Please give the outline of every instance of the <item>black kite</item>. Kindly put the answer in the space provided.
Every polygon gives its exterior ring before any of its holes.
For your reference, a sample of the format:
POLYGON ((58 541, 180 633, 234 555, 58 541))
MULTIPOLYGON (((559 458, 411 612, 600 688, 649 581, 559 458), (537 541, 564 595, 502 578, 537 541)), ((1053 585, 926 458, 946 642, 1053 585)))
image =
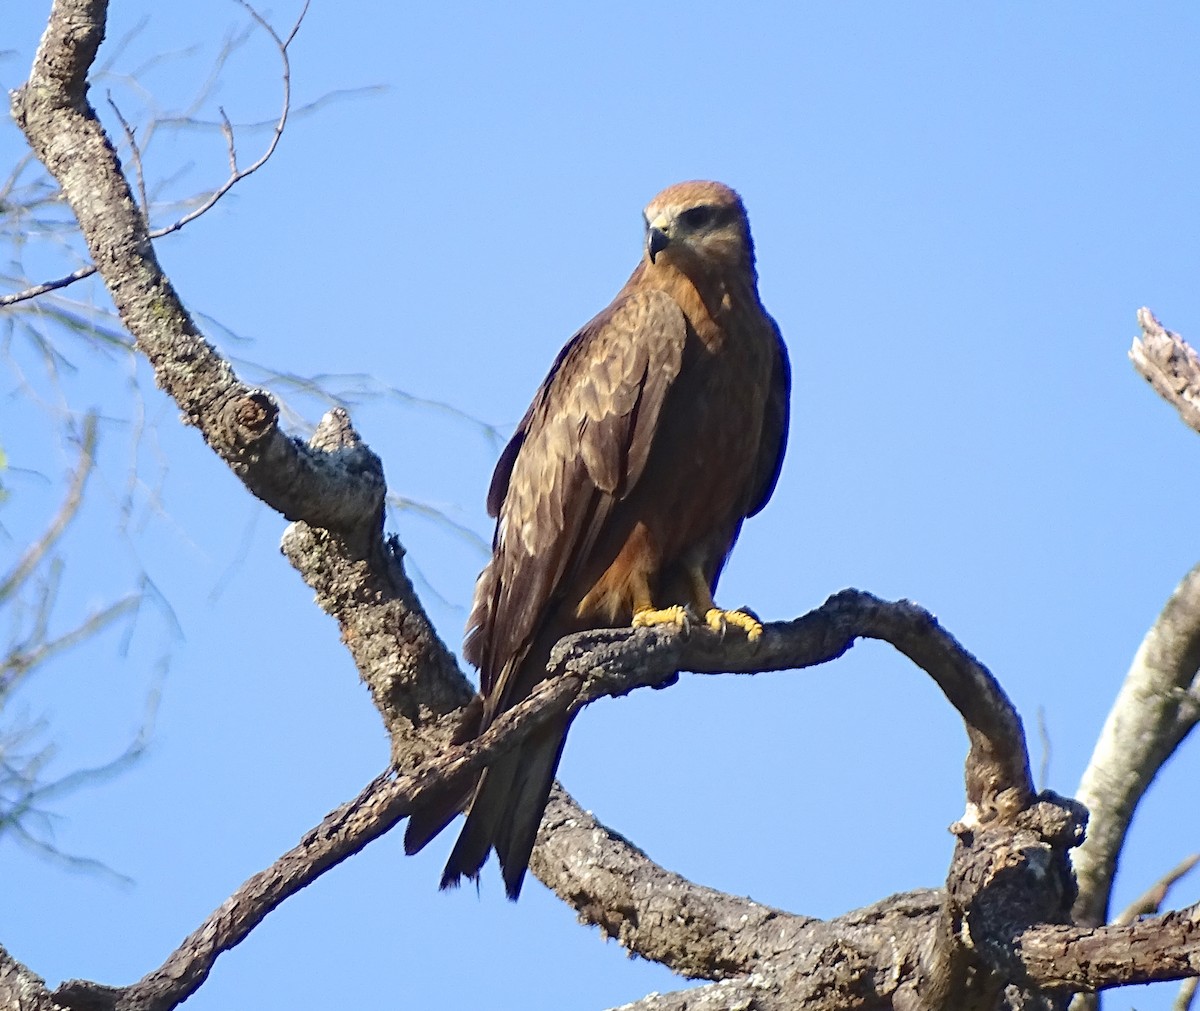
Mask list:
MULTIPOLYGON (((737 626, 756 639, 762 626, 747 613, 717 609, 711 595, 744 519, 762 509, 774 489, 781 465, 789 419, 789 363, 778 328, 759 300, 753 248, 746 212, 736 192, 717 182, 686 182, 665 189, 647 207, 644 257, 615 299, 564 346, 497 464, 486 505, 497 520, 492 558, 477 582, 464 653, 481 671, 481 703, 465 736, 479 734, 501 713, 527 697, 545 676, 550 650, 562 636, 585 629, 682 622, 688 608, 715 627, 737 626)), ((467 819, 446 866, 442 888, 478 874, 491 848, 497 851, 509 897, 518 896, 568 730, 568 717, 542 728, 486 770, 472 791, 415 813, 405 836, 409 853, 422 848, 469 801, 467 819)))

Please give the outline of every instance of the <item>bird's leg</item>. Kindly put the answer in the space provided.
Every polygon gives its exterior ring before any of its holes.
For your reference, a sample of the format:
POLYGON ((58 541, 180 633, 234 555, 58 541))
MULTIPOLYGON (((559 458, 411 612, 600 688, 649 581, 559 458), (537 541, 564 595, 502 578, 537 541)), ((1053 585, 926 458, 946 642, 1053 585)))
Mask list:
POLYGON ((660 609, 654 607, 648 581, 641 577, 636 585, 633 597, 633 608, 632 627, 638 628, 662 625, 675 625, 685 633, 690 627, 689 617, 686 608, 681 605, 674 605, 660 609))
POLYGON ((708 580, 698 565, 689 567, 688 575, 697 609, 704 617, 705 623, 716 632, 723 634, 730 625, 743 630, 750 642, 760 638, 764 628, 757 618, 743 610, 724 610, 716 606, 711 594, 708 580))

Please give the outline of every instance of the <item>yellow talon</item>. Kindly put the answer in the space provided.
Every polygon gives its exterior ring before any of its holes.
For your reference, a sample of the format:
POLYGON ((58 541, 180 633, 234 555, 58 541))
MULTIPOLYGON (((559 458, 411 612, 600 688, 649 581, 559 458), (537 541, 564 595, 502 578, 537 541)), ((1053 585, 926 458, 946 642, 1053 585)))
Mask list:
POLYGON ((723 633, 729 625, 743 629, 748 640, 752 642, 758 640, 763 632, 763 626, 757 619, 743 611, 737 610, 723 610, 714 607, 706 612, 705 617, 706 624, 716 632, 723 633))
POLYGON ((689 626, 689 621, 686 609, 680 605, 675 605, 663 609, 645 608, 636 612, 633 616, 632 627, 637 628, 674 624, 685 632, 689 626))

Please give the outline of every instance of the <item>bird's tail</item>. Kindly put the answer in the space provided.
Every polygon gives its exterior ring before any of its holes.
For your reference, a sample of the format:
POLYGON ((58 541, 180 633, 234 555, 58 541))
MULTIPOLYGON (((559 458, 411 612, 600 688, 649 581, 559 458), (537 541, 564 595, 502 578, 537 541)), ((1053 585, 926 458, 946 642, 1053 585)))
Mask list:
MULTIPOLYGON (((407 855, 412 855, 418 852, 450 824, 454 818, 469 805, 478 782, 478 776, 470 775, 457 782, 451 782, 430 798, 426 799, 410 816, 405 834, 404 844, 407 855)), ((451 740, 452 745, 462 744, 477 737, 483 730, 484 702, 477 694, 464 710, 459 724, 451 740)))
POLYGON ((441 888, 458 886, 462 877, 477 878, 490 850, 495 849, 500 862, 507 895, 514 901, 518 898, 564 745, 570 719, 565 715, 538 729, 516 749, 498 760, 484 772, 473 797, 465 824, 447 862, 441 881, 441 888))
MULTIPOLYGON (((452 784, 411 815, 404 840, 407 853, 415 853, 445 828, 461 810, 467 809, 467 818, 449 858, 441 880, 441 888, 456 887, 464 876, 476 879, 491 850, 495 849, 500 862, 507 894, 513 901, 518 897, 561 755, 571 718, 563 714, 538 729, 513 750, 495 760, 476 780, 452 784)), ((523 654, 509 661, 516 666, 507 673, 502 712, 527 697, 544 677, 551 649, 564 632, 555 624, 549 622, 523 654)), ((458 743, 476 737, 486 729, 496 714, 486 714, 478 699, 468 710, 454 741, 458 743)))

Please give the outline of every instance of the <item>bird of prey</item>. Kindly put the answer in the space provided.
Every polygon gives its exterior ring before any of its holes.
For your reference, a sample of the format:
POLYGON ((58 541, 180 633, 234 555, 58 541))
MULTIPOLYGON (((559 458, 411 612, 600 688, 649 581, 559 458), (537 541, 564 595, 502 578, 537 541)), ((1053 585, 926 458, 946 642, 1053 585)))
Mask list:
MULTIPOLYGON (((778 480, 788 428, 790 369, 780 331, 759 300, 754 252, 746 213, 738 194, 720 182, 694 181, 673 185, 657 195, 645 209, 645 241, 641 261, 611 304, 575 334, 559 354, 496 466, 487 497, 488 514, 497 518, 492 558, 478 579, 463 652, 480 670, 481 692, 458 737, 469 740, 530 694, 544 678, 551 649, 562 636, 589 628, 686 624, 690 612, 715 628, 734 627, 757 639, 763 628, 750 613, 718 609, 711 594, 744 520, 764 507, 778 480)), ((477 876, 491 849, 497 852, 508 896, 517 899, 570 725, 566 716, 543 727, 487 768, 468 793, 459 790, 413 815, 406 833, 406 850, 416 853, 466 806, 467 818, 441 878, 443 888, 477 876)))

